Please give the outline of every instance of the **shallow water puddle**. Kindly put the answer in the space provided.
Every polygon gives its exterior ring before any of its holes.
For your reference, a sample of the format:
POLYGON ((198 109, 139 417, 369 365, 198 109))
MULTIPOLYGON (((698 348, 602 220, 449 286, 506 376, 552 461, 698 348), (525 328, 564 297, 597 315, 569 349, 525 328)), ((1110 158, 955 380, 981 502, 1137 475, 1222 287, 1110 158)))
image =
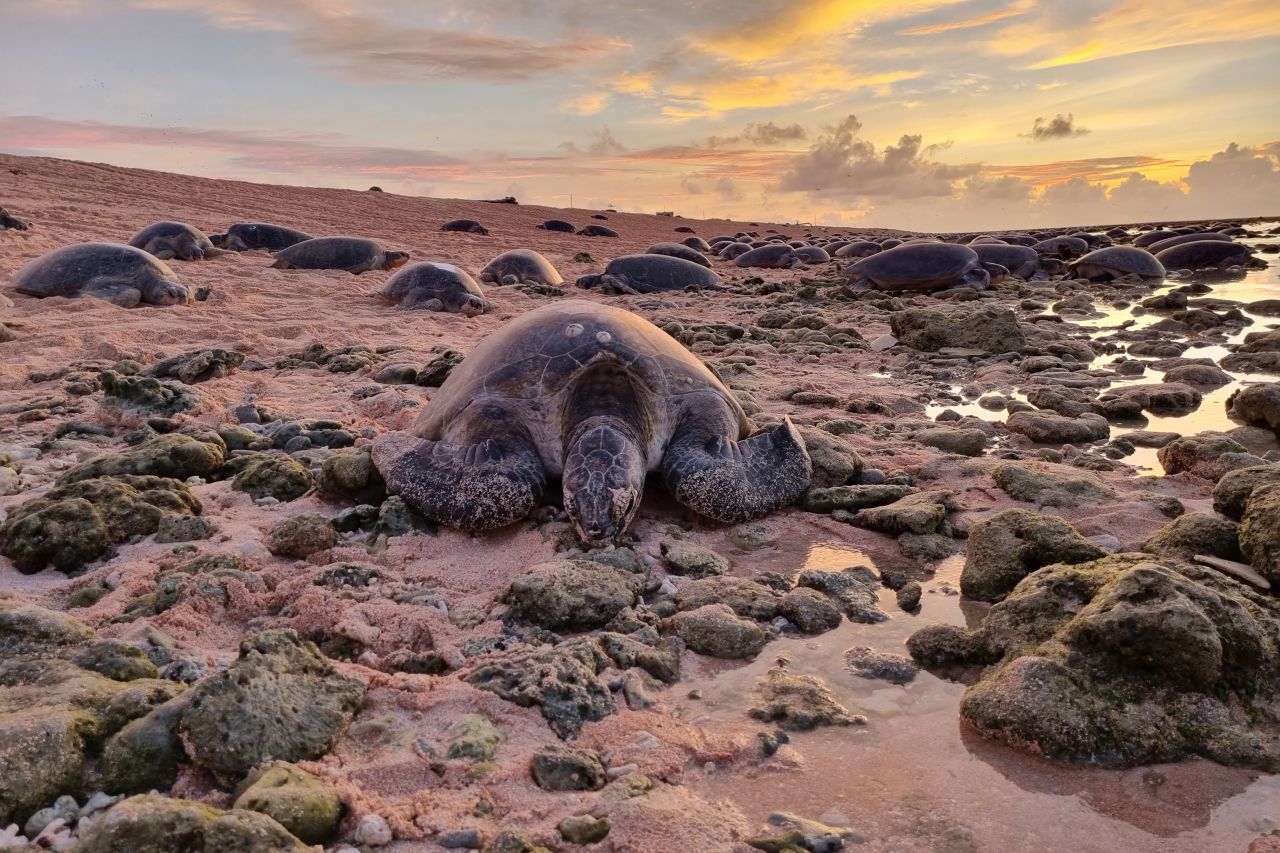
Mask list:
MULTIPOLYGON (((956 593, 963 556, 944 561, 925 586, 920 613, 914 615, 898 610, 891 590, 881 592, 881 607, 891 618, 877 626, 849 623, 818 637, 791 637, 772 642, 757 660, 738 668, 681 684, 681 692, 697 689, 701 700, 680 700, 678 713, 705 726, 746 721, 754 684, 782 659, 790 671, 820 677, 849 711, 867 716, 868 725, 790 734, 789 751, 756 768, 693 768, 684 782, 707 796, 727 799, 763 828, 769 814, 782 811, 853 829, 867 839, 850 849, 873 851, 1095 851, 1099 853, 1243 851, 1252 839, 1280 825, 1280 778, 1196 761, 1119 771, 1056 766, 983 739, 961 726, 958 710, 964 687, 922 672, 905 687, 857 677, 843 666, 844 651, 858 645, 902 655, 906 638, 928 623, 979 624, 986 606, 963 601, 956 593)), ((812 543, 792 569, 835 569, 872 563, 862 551, 825 541, 812 543)))

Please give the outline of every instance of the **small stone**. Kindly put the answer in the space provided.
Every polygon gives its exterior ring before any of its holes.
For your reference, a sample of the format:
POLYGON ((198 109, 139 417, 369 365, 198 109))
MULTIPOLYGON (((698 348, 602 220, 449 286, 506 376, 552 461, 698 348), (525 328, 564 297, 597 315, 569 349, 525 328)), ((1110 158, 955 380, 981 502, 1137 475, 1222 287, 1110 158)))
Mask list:
POLYGON ((353 835, 353 839, 359 844, 371 846, 383 846, 389 844, 393 839, 393 833, 385 818, 376 814, 368 814, 361 818, 353 835))
POLYGON ((505 735, 485 716, 478 714, 470 714, 463 717, 453 728, 446 755, 451 759, 469 759, 477 761, 489 761, 493 758, 499 745, 505 740, 505 735))
POLYGON ((559 823, 558 828, 563 838, 571 843, 583 845, 598 843, 608 835, 610 830, 610 824, 607 817, 598 819, 589 815, 578 815, 565 818, 559 823))
POLYGON ((707 548, 681 540, 665 539, 660 542, 660 550, 666 567, 674 574, 695 578, 702 578, 726 574, 731 568, 730 560, 707 548))
POLYGON ((278 556, 305 558, 314 553, 332 548, 337 544, 337 533, 326 518, 314 513, 306 513, 286 520, 272 528, 267 534, 266 545, 270 552, 278 556))
POLYGON ((532 760, 532 774, 537 785, 547 791, 590 791, 602 789, 607 781, 606 772, 597 755, 590 750, 561 746, 548 746, 538 749, 532 760))
POLYGON ((694 610, 679 612, 664 622, 690 649, 700 654, 729 659, 746 659, 754 657, 762 650, 768 641, 768 634, 755 623, 738 617, 726 604, 709 604, 694 610))
POLYGON ((903 586, 897 593, 897 603, 900 608, 907 612, 912 612, 919 607, 923 591, 921 585, 915 581, 911 581, 903 586))
POLYGON ((865 725, 865 717, 851 714, 839 704, 823 682, 811 676, 792 674, 781 668, 774 667, 756 686, 757 702, 747 711, 751 717, 767 722, 780 724, 782 728, 791 731, 806 731, 822 726, 865 725))
POLYGON ((318 778, 289 763, 279 762, 273 765, 255 770, 238 785, 234 807, 265 814, 274 819, 295 836, 307 844, 320 844, 328 840, 335 832, 342 813, 342 803, 335 791, 318 778))
POLYGON ((894 684, 907 684, 915 678, 919 669, 918 665, 908 657, 875 651, 868 647, 860 646, 846 650, 844 661, 846 665, 854 674, 864 678, 884 680, 894 684))

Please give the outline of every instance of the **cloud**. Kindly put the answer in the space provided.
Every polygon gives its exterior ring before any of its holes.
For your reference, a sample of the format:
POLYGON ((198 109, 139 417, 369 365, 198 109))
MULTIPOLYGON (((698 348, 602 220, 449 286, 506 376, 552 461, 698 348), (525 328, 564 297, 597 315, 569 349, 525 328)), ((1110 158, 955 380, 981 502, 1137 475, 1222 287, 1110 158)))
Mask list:
POLYGON ((730 136, 712 136, 707 139, 707 147, 718 148, 740 145, 757 145, 767 147, 774 147, 786 142, 792 142, 807 139, 808 131, 798 123, 782 126, 769 122, 759 123, 753 122, 746 125, 741 133, 730 136))
POLYGON ((925 36, 960 30, 977 28, 1026 13, 1030 4, 1021 2, 1013 7, 970 18, 953 21, 944 21, 937 23, 913 27, 900 31, 898 35, 907 36, 925 36))
POLYGON ((625 153, 628 149, 616 138, 608 126, 594 132, 592 141, 584 148, 571 141, 562 142, 559 147, 570 154, 579 155, 588 155, 594 157, 604 157, 610 155, 625 153))
POLYGON ((1040 117, 1036 118, 1029 133, 1021 135, 1034 141, 1045 141, 1053 139, 1078 137, 1090 133, 1089 129, 1075 125, 1073 114, 1069 113, 1065 115, 1059 114, 1050 119, 1040 117))

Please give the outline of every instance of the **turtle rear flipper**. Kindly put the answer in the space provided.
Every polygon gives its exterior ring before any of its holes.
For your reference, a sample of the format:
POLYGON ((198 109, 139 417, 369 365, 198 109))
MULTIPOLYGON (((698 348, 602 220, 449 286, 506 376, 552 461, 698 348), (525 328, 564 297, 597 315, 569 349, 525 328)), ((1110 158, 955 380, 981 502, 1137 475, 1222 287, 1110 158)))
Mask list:
POLYGON ((777 428, 734 442, 700 424, 682 430, 674 436, 663 461, 663 472, 667 488, 678 501, 703 516, 724 522, 736 523, 760 516, 796 501, 809 485, 812 472, 812 464, 802 439, 788 418, 777 428))
POLYGON ((486 439, 470 445, 419 439, 401 433, 388 436, 374 446, 373 461, 386 482, 388 490, 430 519, 452 526, 475 531, 499 528, 524 518, 540 501, 545 487, 545 476, 541 462, 533 448, 526 443, 486 439))

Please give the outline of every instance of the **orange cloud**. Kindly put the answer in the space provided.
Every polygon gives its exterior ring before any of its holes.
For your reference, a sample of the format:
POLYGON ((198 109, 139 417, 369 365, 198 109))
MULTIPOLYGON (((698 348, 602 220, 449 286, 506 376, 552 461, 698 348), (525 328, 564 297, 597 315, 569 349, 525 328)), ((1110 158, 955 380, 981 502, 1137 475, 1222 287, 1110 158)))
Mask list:
POLYGON ((977 17, 956 21, 951 21, 915 27, 900 31, 898 35, 909 36, 923 36, 958 30, 980 27, 1012 17, 1023 15, 1028 11, 1029 5, 1025 2, 1011 8, 997 11, 977 17))

